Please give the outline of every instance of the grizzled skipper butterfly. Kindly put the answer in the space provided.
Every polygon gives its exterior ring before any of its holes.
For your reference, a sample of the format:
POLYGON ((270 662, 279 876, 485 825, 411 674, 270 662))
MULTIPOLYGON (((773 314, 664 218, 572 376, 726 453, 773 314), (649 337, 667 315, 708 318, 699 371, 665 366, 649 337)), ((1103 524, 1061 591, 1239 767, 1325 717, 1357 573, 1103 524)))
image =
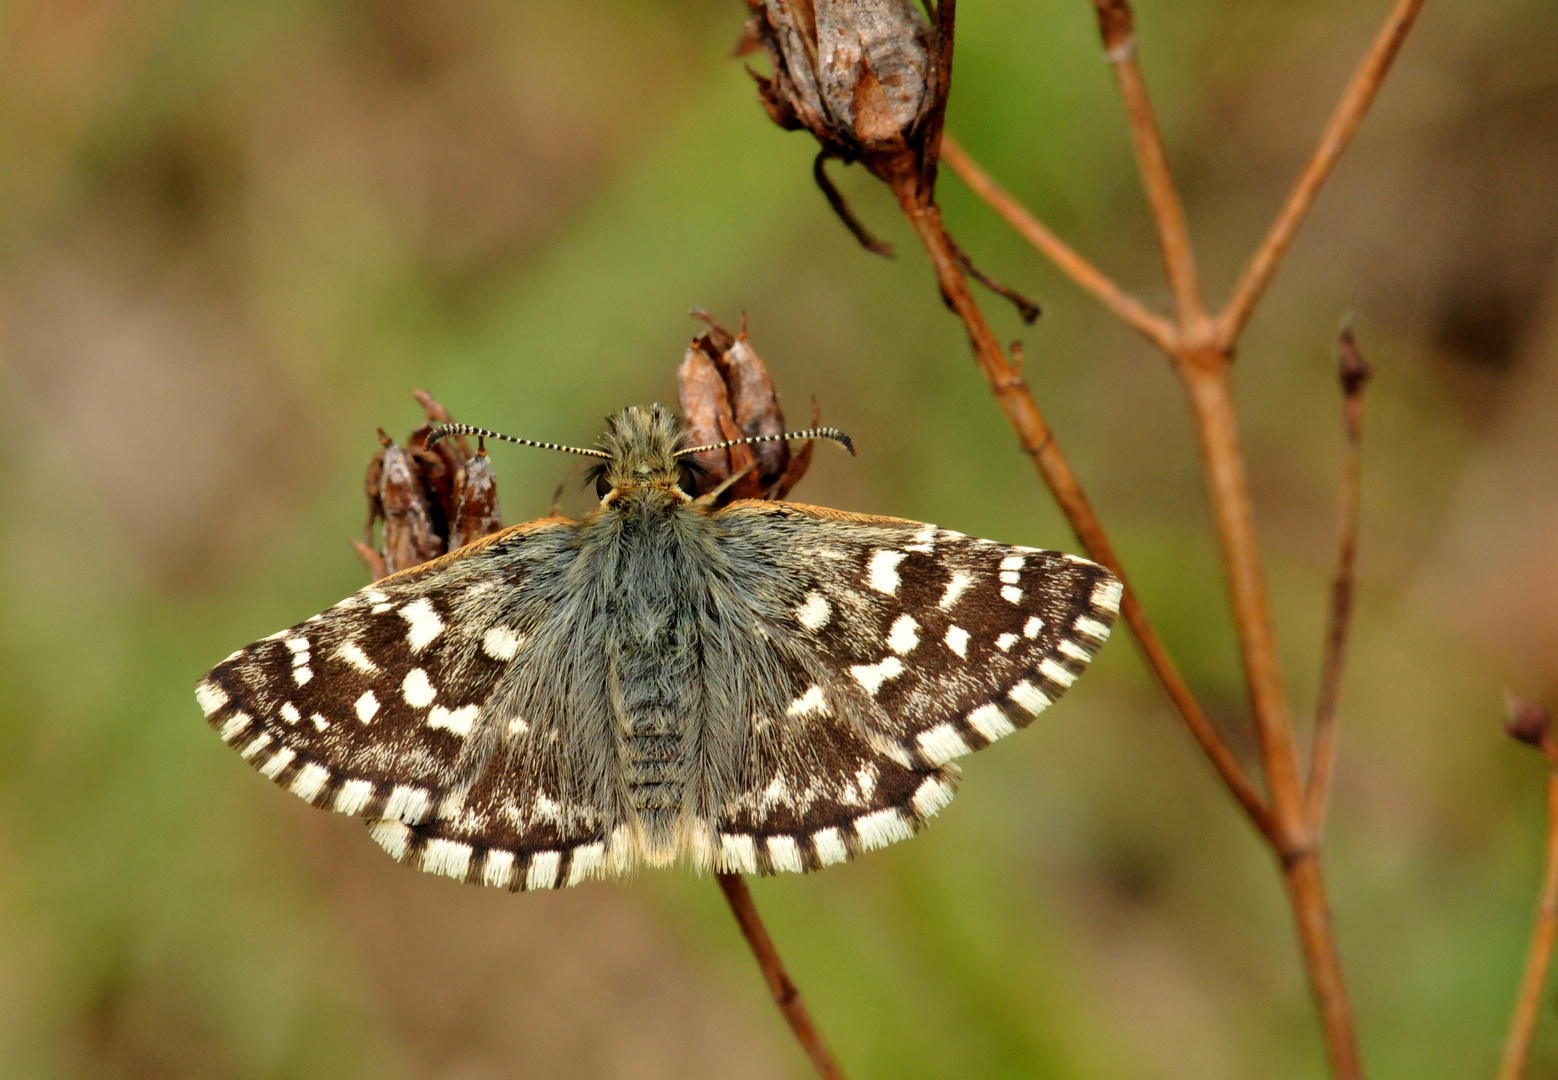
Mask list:
MULTIPOLYGON (((1121 601, 1121 585, 1105 568, 1072 555, 998 544, 908 520, 864 516, 796 503, 744 500, 722 507, 691 493, 691 455, 680 419, 657 404, 612 416, 595 456, 600 506, 580 521, 551 516, 512 527, 376 583, 306 621, 233 653, 202 680, 196 694, 209 722, 255 769, 313 805, 368 819, 373 838, 397 860, 435 874, 511 890, 557 888, 684 860, 700 870, 762 874, 817 869, 908 837, 953 798, 958 759, 1024 726, 1069 688, 1106 638, 1121 601)), ((854 449, 840 431, 822 429, 722 444, 818 436, 854 449)), ((433 434, 492 434, 460 424, 433 434)))

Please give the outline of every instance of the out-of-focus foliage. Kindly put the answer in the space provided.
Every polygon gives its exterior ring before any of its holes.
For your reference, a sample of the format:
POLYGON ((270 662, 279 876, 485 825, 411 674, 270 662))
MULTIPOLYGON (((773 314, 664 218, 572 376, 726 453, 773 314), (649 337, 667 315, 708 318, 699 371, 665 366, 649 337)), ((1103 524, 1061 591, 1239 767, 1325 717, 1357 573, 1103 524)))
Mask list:
MULTIPOLYGON (((863 449, 857 461, 822 450, 798 498, 916 518, 1012 542, 1070 546, 1070 538, 990 400, 912 239, 868 177, 839 172, 859 214, 900 248, 895 262, 863 255, 811 187, 809 140, 773 129, 730 51, 745 13, 736 0, 318 0, 69 4, 20 0, 0 8, 0 381, 13 423, 0 455, 0 1074, 17 1077, 804 1076, 713 884, 668 873, 551 896, 492 895, 395 868, 353 822, 311 811, 242 767, 201 723, 191 685, 230 649, 325 607, 364 581, 347 541, 362 525, 361 474, 379 427, 414 425, 413 387, 431 388, 457 417, 540 439, 587 442, 608 410, 671 395, 693 304, 734 322, 742 310, 796 417, 812 394, 863 449)), ((1498 731, 1500 689, 1558 696, 1558 201, 1558 9, 1546 0, 1433 0, 1242 348, 1237 378, 1262 530, 1299 712, 1314 696, 1341 442, 1330 340, 1349 311, 1379 375, 1370 391, 1360 612, 1346 692, 1329 861, 1340 933, 1374 1077, 1489 1076, 1513 993, 1536 884, 1542 764, 1498 731)), ((1324 1066, 1282 899, 1265 857, 1163 704, 1122 633, 1074 693, 1023 735, 969 761, 964 792, 923 837, 841 869, 755 884, 756 899, 852 1077, 1318 1077, 1324 1066)), ((1047 316, 1031 330, 991 302, 1000 333, 1026 338, 1027 372, 1184 670, 1246 753, 1240 682, 1180 394, 1160 360, 1040 261, 948 177, 942 195, 951 229, 986 269, 1043 299, 1047 316)), ((1225 289, 1286 188, 1386 4, 1309 0, 1272 4, 1141 2, 1141 46, 1214 296, 1225 289)), ((964 3, 949 130, 1039 214, 1152 301, 1166 299, 1114 94, 1083 0, 964 3)), ((569 462, 531 450, 494 450, 510 518, 542 514, 569 462)), ((1558 1075, 1558 1018, 1544 1011, 1536 1066, 1558 1075)))

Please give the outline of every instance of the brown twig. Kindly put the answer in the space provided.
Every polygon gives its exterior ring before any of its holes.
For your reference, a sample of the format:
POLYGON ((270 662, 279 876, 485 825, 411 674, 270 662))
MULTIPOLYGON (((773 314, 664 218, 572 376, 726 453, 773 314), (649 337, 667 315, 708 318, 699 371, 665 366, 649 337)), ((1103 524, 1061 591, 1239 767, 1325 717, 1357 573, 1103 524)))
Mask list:
POLYGON ((1551 717, 1541 705, 1510 695, 1510 718, 1505 727, 1512 736, 1538 747, 1549 759, 1546 839, 1542 890, 1536 912, 1530 946, 1498 1074, 1498 1080, 1521 1080, 1525 1073, 1555 941, 1558 936, 1558 744, 1550 733, 1551 717))
POLYGON ((826 1080, 842 1080, 843 1074, 812 1019, 797 987, 790 977, 756 909, 745 881, 741 875, 721 873, 715 876, 764 976, 774 1001, 820 1076, 826 1080))
POLYGON ((1223 349, 1231 349, 1271 281, 1319 193, 1368 110, 1422 7, 1425 0, 1398 0, 1345 89, 1301 175, 1266 236, 1247 265, 1227 305, 1216 320, 1215 339, 1223 349))
POLYGON ((1162 258, 1174 297, 1182 336, 1201 336, 1206 315, 1199 291, 1193 251, 1182 206, 1166 156, 1159 127, 1138 61, 1133 12, 1127 0, 1093 0, 1105 48, 1125 105, 1134 150, 1157 232, 1162 258))
POLYGON ((1133 327, 1165 351, 1172 351, 1176 342, 1176 331, 1172 323, 1147 309, 1138 299, 1121 288, 1040 222, 983 170, 950 135, 943 133, 941 145, 941 158, 975 194, 1077 284, 1092 295, 1124 322, 1133 327))
POLYGON ((827 150, 822 150, 815 157, 813 167, 814 181, 823 194, 831 209, 861 246, 874 254, 889 258, 894 256, 892 245, 881 240, 871 233, 855 214, 842 194, 833 183, 826 170, 826 161, 834 155, 827 150))
POLYGON ((971 258, 949 235, 948 240, 951 245, 954 255, 963 270, 988 290, 1008 301, 1017 309, 1019 316, 1026 325, 1032 325, 1040 316, 1042 312, 1038 304, 1010 287, 1003 284, 978 268, 971 258))
POLYGON ((1339 378, 1343 392, 1344 461, 1340 498, 1337 562, 1331 589, 1331 603, 1314 728, 1314 737, 1306 799, 1308 831, 1317 838, 1322 831, 1335 755, 1336 717, 1354 595, 1361 479, 1361 449, 1364 390, 1373 373, 1356 342, 1352 327, 1345 328, 1338 338, 1339 378))
POLYGON ((1088 554, 1116 574, 1125 586, 1121 609, 1153 671, 1185 723, 1239 803, 1264 835, 1275 842, 1278 835, 1275 821, 1236 758, 1199 705, 1145 615, 1107 535, 1022 376, 1010 364, 969 289, 934 204, 922 205, 910 191, 900 191, 900 202, 930 256, 944 296, 966 325, 977 364, 991 385, 1000 406, 1088 554))

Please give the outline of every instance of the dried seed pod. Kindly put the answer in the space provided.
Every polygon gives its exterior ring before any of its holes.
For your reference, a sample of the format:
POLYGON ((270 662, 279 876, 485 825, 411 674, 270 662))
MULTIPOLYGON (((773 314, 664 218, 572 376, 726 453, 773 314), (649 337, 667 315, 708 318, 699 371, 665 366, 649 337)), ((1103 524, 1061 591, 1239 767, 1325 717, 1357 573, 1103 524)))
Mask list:
MULTIPOLYGON (((726 353, 726 383, 736 425, 743 436, 772 436, 785 432, 784 418, 775 388, 764 363, 751 348, 744 333, 734 341, 726 353)), ((787 442, 777 441, 752 446, 759 463, 758 473, 763 489, 770 487, 785 473, 790 457, 787 442)))
POLYGON ((383 516, 383 554, 387 569, 392 573, 418 565, 445 552, 444 540, 435 529, 433 516, 417 466, 417 461, 407 449, 391 443, 384 448, 379 499, 383 516))
POLYGON ((457 505, 449 539, 449 550, 454 550, 501 529, 502 525, 495 476, 484 447, 464 464, 459 479, 457 505))
MULTIPOLYGON (((695 342, 687 351, 678 370, 678 401, 686 426, 687 438, 693 446, 714 444, 736 436, 725 434, 734 428, 734 419, 725 382, 711 357, 695 342)), ((729 448, 702 452, 692 457, 696 470, 696 491, 700 496, 715 488, 732 474, 732 462, 729 448)))
POLYGON ((757 76, 762 104, 775 122, 788 129, 807 128, 829 152, 848 160, 898 153, 915 146, 929 126, 925 121, 938 105, 935 34, 912 0, 747 0, 752 11, 746 27, 743 48, 753 43, 767 54, 774 72, 770 79, 757 76))

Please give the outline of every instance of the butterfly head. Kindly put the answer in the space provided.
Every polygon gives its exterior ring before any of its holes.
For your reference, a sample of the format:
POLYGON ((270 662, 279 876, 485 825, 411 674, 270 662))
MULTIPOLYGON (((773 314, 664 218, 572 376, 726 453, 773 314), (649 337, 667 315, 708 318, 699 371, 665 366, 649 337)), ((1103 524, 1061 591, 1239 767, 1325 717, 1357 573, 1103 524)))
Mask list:
POLYGON ((696 464, 681 456, 684 431, 681 418, 660 404, 654 404, 646 408, 631 406, 608 418, 606 430, 601 439, 601 446, 609 456, 595 469, 597 493, 607 506, 627 496, 676 503, 690 502, 693 497, 696 464))

